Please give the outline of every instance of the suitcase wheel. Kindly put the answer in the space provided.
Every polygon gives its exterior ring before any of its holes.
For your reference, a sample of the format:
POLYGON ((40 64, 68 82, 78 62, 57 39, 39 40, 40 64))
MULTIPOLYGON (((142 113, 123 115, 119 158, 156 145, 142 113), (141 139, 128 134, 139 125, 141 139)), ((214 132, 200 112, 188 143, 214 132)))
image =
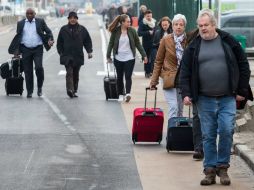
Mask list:
POLYGON ((134 144, 137 142, 137 135, 135 134, 132 135, 132 140, 134 144))

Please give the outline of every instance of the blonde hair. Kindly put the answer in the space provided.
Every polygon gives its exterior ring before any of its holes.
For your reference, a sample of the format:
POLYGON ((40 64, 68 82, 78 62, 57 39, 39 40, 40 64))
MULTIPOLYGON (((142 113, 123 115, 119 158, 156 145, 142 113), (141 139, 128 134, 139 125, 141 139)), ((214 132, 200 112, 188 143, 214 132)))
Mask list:
POLYGON ((121 14, 123 15, 118 15, 112 22, 109 26, 108 30, 110 31, 108 32, 112 32, 120 25, 118 24, 123 24, 121 23, 125 22, 126 19, 130 17, 129 16, 125 14, 121 14))

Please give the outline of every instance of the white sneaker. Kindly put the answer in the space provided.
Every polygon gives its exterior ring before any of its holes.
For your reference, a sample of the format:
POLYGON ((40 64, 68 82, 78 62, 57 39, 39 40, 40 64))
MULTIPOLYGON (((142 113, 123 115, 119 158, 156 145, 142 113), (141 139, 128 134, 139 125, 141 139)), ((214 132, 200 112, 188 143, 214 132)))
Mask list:
POLYGON ((131 94, 126 94, 125 101, 126 102, 128 103, 131 99, 131 94))
POLYGON ((123 95, 119 95, 118 101, 121 102, 125 101, 124 100, 124 96, 123 95))

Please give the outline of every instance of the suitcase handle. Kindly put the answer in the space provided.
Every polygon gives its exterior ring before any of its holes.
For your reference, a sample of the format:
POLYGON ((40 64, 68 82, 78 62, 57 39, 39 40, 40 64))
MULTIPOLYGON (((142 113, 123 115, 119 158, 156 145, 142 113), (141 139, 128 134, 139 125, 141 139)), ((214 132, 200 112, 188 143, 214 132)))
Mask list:
POLYGON ((18 76, 20 76, 20 61, 21 59, 16 57, 12 57, 11 62, 12 73, 12 77, 14 77, 13 68, 13 61, 18 60, 18 76))
MULTIPOLYGON (((144 111, 145 109, 144 114, 145 115, 146 114, 147 102, 147 91, 152 89, 149 88, 151 87, 146 87, 145 100, 144 111)), ((155 94, 154 105, 154 109, 155 111, 157 100, 157 87, 155 87, 155 94)), ((155 116, 155 113, 154 114, 155 116)))
MULTIPOLYGON (((106 63, 107 67, 107 71, 108 77, 109 79, 109 65, 108 67, 109 63, 106 63)), ((114 76, 116 77, 116 70, 114 66, 113 65, 114 70, 113 68, 114 72, 114 76)))

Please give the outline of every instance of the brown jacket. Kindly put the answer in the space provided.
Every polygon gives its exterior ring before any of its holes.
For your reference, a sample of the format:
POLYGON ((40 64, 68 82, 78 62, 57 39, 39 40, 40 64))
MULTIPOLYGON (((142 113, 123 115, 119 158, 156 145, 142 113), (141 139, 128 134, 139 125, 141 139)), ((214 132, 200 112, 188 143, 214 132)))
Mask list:
MULTIPOLYGON (((178 72, 177 71, 177 61, 175 45, 173 34, 169 34, 161 40, 159 48, 157 53, 156 58, 154 65, 153 74, 152 76, 150 85, 152 86, 156 86, 159 82, 159 77, 163 77, 167 72, 174 73, 178 72)), ((183 40, 182 45, 185 48, 187 41, 185 40, 187 39, 183 40)))

